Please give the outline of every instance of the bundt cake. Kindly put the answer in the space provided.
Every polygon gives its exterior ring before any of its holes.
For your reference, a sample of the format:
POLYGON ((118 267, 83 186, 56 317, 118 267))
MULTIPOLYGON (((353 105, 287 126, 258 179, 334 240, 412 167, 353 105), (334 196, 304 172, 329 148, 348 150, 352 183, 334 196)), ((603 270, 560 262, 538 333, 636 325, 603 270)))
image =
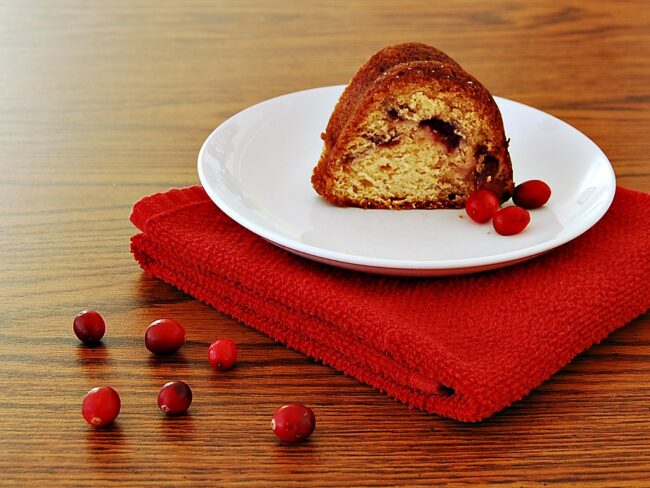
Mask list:
POLYGON ((504 202, 513 193, 512 167, 500 112, 488 90, 443 52, 422 43, 406 43, 381 49, 361 66, 341 96, 321 137, 324 141, 323 151, 312 177, 313 188, 326 200, 337 205, 370 208, 410 209, 415 208, 462 208, 469 194, 480 187, 491 190, 504 202))

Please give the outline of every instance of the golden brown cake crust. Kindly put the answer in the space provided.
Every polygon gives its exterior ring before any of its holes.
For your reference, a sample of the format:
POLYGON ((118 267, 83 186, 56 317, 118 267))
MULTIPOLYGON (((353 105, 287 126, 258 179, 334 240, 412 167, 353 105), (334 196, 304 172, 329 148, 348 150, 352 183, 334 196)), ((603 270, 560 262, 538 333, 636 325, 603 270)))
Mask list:
POLYGON ((411 202, 397 201, 387 204, 369 200, 348 198, 333 191, 336 170, 345 168, 348 148, 359 134, 354 130, 359 127, 373 110, 385 110, 384 101, 392 95, 417 91, 433 98, 444 92, 447 97, 472 100, 474 109, 491 135, 489 146, 474 148, 477 161, 470 189, 487 188, 494 192, 503 200, 508 199, 513 190, 511 163, 501 117, 497 106, 487 89, 476 79, 445 54, 433 47, 417 43, 407 43, 382 49, 361 66, 340 98, 323 135, 324 147, 322 155, 312 177, 312 184, 318 193, 332 203, 345 206, 359 206, 369 208, 462 208, 467 195, 456 198, 441 198, 411 202))
POLYGON ((360 67, 342 94, 331 116, 325 132, 321 135, 327 148, 331 148, 338 138, 341 131, 360 104, 362 96, 375 81, 393 67, 397 65, 414 61, 433 61, 456 66, 461 69, 457 63, 443 52, 431 46, 421 43, 404 43, 398 45, 385 47, 376 53, 360 67))

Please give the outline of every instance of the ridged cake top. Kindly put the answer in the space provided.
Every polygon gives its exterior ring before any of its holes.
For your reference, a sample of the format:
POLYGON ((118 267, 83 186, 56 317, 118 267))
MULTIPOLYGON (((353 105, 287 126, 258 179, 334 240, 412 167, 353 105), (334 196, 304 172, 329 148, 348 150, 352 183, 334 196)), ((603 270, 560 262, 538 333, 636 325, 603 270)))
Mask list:
POLYGON ((450 66, 462 71, 461 66, 443 52, 431 46, 422 43, 410 42, 386 47, 377 52, 360 67, 341 96, 336 106, 323 137, 327 148, 331 148, 335 143, 348 120, 355 111, 364 94, 376 80, 397 65, 418 61, 434 61, 446 66, 450 66))

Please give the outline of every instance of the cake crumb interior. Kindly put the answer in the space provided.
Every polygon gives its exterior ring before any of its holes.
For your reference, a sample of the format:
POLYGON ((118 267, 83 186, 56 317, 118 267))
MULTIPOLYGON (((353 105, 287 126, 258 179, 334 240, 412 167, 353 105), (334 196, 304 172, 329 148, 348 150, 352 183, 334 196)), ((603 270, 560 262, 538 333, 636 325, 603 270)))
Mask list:
POLYGON ((361 202, 366 206, 381 206, 407 208, 416 206, 416 202, 431 202, 430 207, 454 205, 461 208, 473 187, 470 181, 478 158, 484 156, 476 153, 476 147, 485 147, 487 138, 483 132, 480 117, 469 100, 458 100, 444 94, 431 95, 420 90, 388 98, 370 112, 347 147, 347 162, 340 167, 335 190, 344 199, 361 202))

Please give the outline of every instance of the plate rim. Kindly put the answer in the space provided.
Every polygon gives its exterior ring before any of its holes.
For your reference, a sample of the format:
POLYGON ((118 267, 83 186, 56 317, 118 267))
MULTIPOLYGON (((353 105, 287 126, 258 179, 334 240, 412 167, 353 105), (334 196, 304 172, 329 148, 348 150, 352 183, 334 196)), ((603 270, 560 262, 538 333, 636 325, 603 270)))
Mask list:
POLYGON ((584 226, 561 233, 556 237, 525 248, 487 256, 449 259, 419 260, 380 258, 349 254, 299 242, 272 231, 257 224, 233 209, 211 186, 203 165, 205 152, 209 142, 218 131, 232 120, 247 112, 255 110, 260 105, 314 91, 337 90, 342 91, 346 85, 331 85, 301 90, 276 96, 256 103, 230 116, 211 131, 202 144, 197 157, 198 176, 202 186, 212 201, 229 217, 243 227, 270 242, 284 249, 306 257, 314 256, 319 262, 330 261, 332 265, 340 267, 342 263, 348 265, 357 265, 361 267, 391 270, 440 271, 459 270, 458 274, 466 273, 473 268, 492 268, 499 263, 506 267, 510 262, 517 263, 527 259, 531 259, 565 244, 578 237, 591 228, 606 214, 612 203, 616 192, 616 178, 614 170, 608 157, 594 141, 574 126, 546 112, 518 101, 496 96, 492 96, 496 102, 512 103, 542 114, 549 117, 576 132, 588 140, 607 163, 608 179, 612 183, 608 188, 608 193, 601 198, 607 203, 601 204, 601 210, 591 217, 584 226))

